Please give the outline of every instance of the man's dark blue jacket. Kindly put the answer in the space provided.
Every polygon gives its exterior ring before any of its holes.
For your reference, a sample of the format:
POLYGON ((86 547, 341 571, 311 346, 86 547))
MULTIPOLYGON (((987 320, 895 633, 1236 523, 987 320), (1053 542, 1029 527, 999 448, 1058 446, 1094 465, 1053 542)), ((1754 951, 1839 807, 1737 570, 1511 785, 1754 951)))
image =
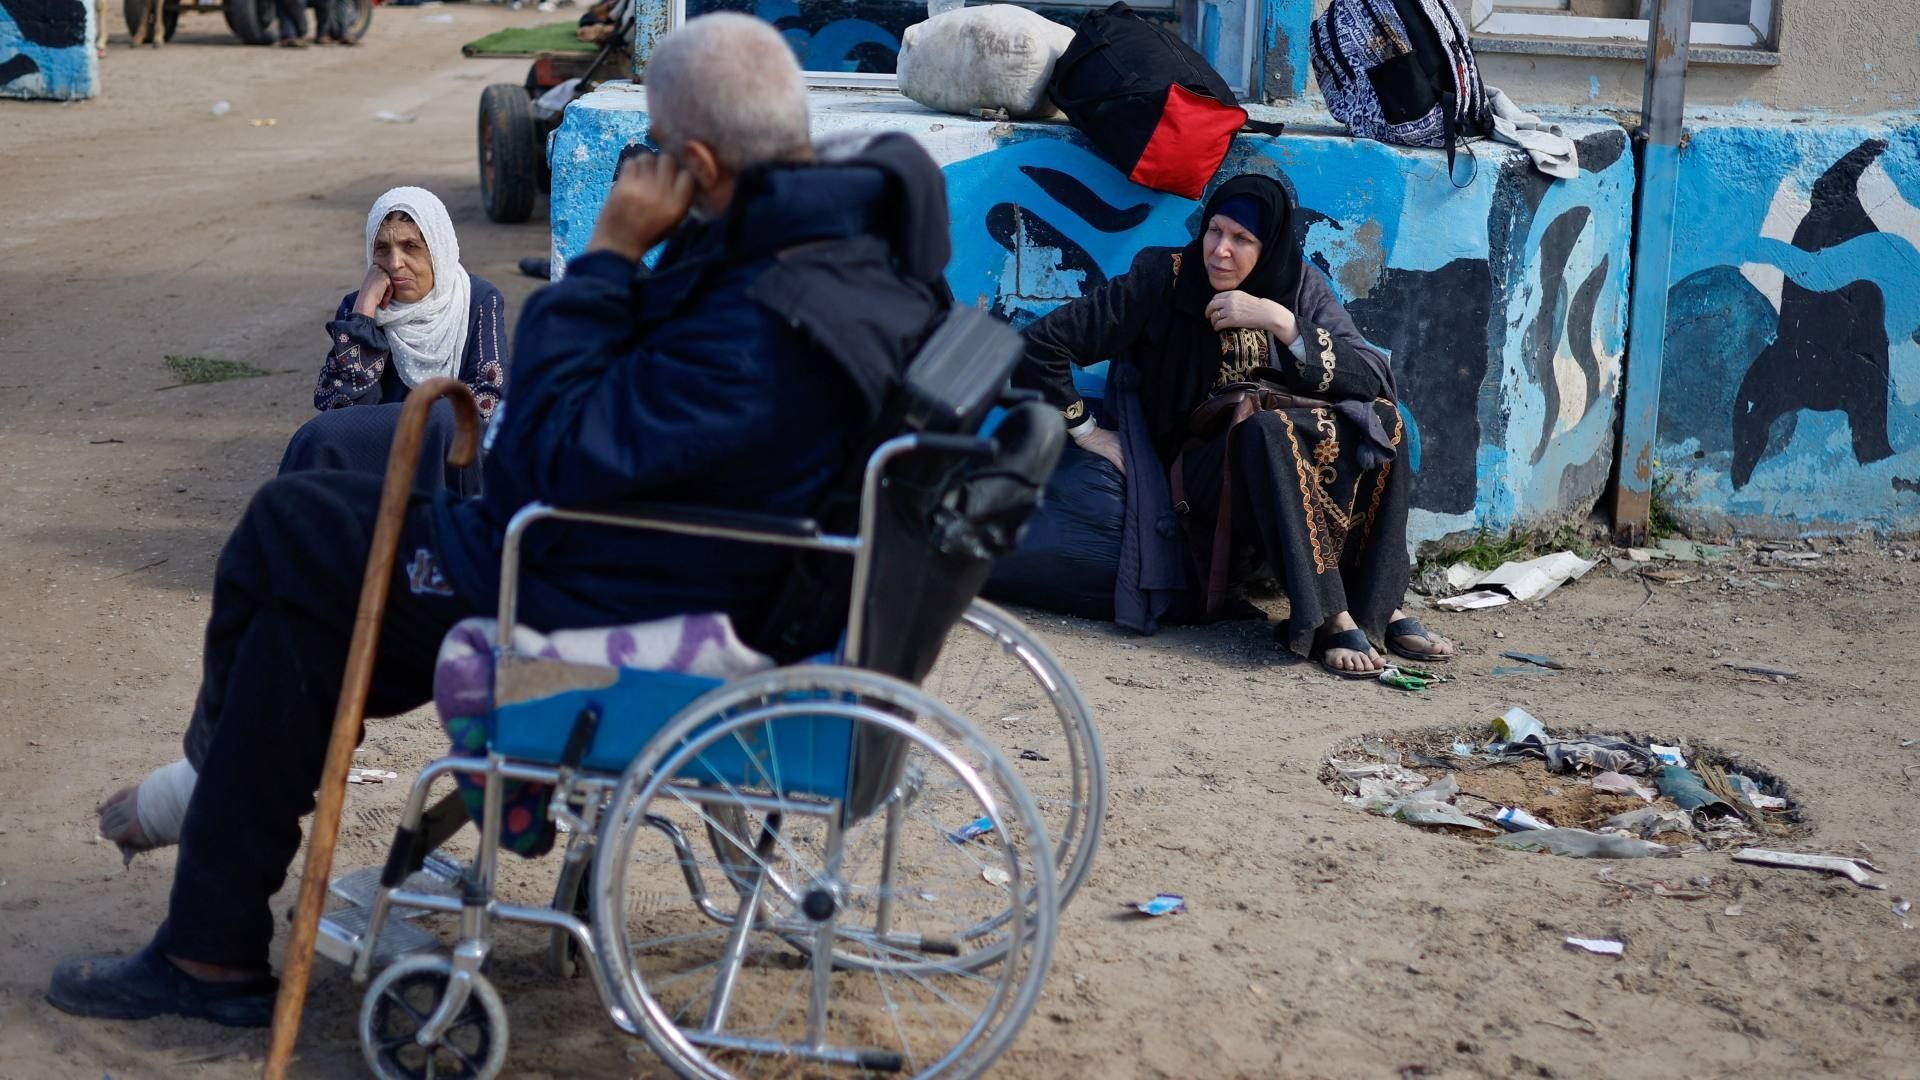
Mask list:
MULTIPOLYGON (((848 158, 760 170, 743 177, 725 217, 681 229, 651 273, 613 252, 590 253, 572 261, 563 280, 536 293, 520 319, 506 404, 484 464, 484 495, 464 501, 443 497, 437 508, 434 537, 446 575, 462 599, 486 609, 497 603, 500 553, 506 521, 530 500, 567 507, 621 500, 644 500, 797 515, 810 513, 868 434, 904 368, 951 302, 942 277, 949 250, 944 182, 930 158, 907 136, 883 136, 848 158)), ((693 612, 720 611, 751 621, 790 558, 781 549, 550 522, 534 526, 523 545, 521 621, 539 628, 598 625, 693 612)))

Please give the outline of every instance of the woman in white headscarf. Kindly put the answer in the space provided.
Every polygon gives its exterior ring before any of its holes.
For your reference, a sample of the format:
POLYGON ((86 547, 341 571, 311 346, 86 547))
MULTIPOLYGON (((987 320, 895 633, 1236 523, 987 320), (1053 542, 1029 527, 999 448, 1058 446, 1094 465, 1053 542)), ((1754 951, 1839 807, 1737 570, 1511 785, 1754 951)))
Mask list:
MULTIPOLYGON (((412 388, 437 376, 459 377, 472 391, 483 418, 490 419, 503 398, 507 363, 504 302, 498 289, 461 266, 458 240, 445 207, 433 193, 417 187, 399 187, 384 193, 366 218, 366 274, 359 290, 344 297, 327 329, 331 347, 317 379, 314 402, 321 415, 302 427, 288 446, 280 472, 329 468, 381 472, 400 405, 412 388)), ((439 405, 422 454, 419 486, 428 492, 446 486, 471 495, 478 480, 478 469, 448 470, 441 465, 452 430, 450 411, 439 405)))
MULTIPOLYGON (((483 417, 491 419, 503 398, 507 360, 503 300, 497 288, 462 268, 457 240, 444 204, 425 189, 400 186, 376 201, 366 221, 366 274, 360 290, 345 297, 327 328, 332 345, 317 382, 314 405, 322 412, 302 427, 287 447, 280 472, 333 468, 382 474, 402 403, 410 389, 435 376, 458 376, 473 392, 483 417)), ((100 808, 100 833, 128 854, 177 843, 197 773, 184 758, 113 794, 100 808)), ((466 495, 478 491, 478 465, 454 471, 443 464, 455 430, 450 406, 439 401, 430 417, 415 490, 429 492, 445 487, 466 495)))

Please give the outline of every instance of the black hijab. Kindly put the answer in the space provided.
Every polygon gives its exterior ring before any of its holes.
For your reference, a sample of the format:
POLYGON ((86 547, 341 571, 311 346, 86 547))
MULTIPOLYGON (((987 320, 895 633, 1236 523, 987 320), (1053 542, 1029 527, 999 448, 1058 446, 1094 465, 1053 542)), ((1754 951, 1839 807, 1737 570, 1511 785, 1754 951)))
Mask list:
POLYGON ((1183 253, 1181 274, 1176 285, 1175 306, 1182 311, 1202 317, 1207 304, 1217 295, 1206 274, 1203 246, 1209 224, 1222 205, 1236 198, 1250 200, 1259 208, 1261 252, 1253 271, 1238 287, 1241 292, 1292 306, 1301 282, 1303 247, 1298 233, 1294 200, 1284 185, 1271 177, 1248 173, 1228 180, 1220 185, 1205 204, 1194 237, 1183 253))

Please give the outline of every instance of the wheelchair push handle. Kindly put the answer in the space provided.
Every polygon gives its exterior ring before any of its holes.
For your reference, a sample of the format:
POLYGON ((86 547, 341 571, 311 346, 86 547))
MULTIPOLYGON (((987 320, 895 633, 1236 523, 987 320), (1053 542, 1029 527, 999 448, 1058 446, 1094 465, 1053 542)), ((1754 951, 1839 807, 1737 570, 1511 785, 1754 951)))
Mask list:
POLYGON ((923 433, 912 436, 914 450, 930 451, 958 457, 973 458, 992 458, 998 451, 992 439, 978 436, 934 433, 923 433))

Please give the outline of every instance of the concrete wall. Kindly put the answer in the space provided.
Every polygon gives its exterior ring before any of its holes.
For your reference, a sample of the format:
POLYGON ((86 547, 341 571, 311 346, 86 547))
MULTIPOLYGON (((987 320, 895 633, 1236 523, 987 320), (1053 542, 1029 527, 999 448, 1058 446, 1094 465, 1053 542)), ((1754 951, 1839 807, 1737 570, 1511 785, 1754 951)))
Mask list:
MULTIPOLYGON (((1609 475, 1624 332, 1633 168, 1623 131, 1609 122, 1567 120, 1586 168, 1577 180, 1549 183, 1517 155, 1481 146, 1477 174, 1459 190, 1448 180, 1442 155, 1356 141, 1322 130, 1238 141, 1221 175, 1260 170, 1291 182, 1310 221, 1306 246, 1369 337, 1391 353, 1412 435, 1407 451, 1414 478, 1412 540, 1551 523, 1588 512, 1609 475)), ((993 124, 927 113, 891 95, 823 94, 815 98, 815 131, 896 129, 916 134, 947 171, 956 250, 948 275, 958 296, 1023 322, 1124 270, 1139 247, 1183 242, 1194 227, 1197 203, 1137 187, 1092 153, 1072 128, 1057 124, 993 124)), ((572 106, 553 144, 553 229, 557 260, 583 250, 620 148, 645 135, 645 92, 622 86, 603 90, 572 106)), ((1310 126, 1312 113, 1274 112, 1273 118, 1310 126)))
POLYGON ((1713 530, 1794 536, 1809 531, 1920 531, 1920 117, 1895 124, 1715 124, 1695 126, 1683 156, 1657 451, 1681 515, 1713 530))
POLYGON ((91 0, 0 0, 0 97, 59 99, 89 98, 97 92, 98 62, 93 48, 94 10, 91 0))
MULTIPOLYGON (((1862 114, 1920 108, 1920 2, 1907 0, 1775 0, 1782 13, 1777 65, 1695 64, 1690 67, 1687 91, 1690 108, 1738 107, 1862 114)), ((1505 89, 1517 102, 1589 106, 1637 111, 1641 103, 1644 63, 1637 59, 1496 53, 1483 46, 1476 51, 1487 82, 1505 89)), ((1281 37, 1302 24, 1296 19, 1279 25, 1281 37)), ((1301 5, 1309 0, 1267 0, 1268 4, 1301 5)), ((1330 0, 1311 0, 1315 17, 1330 0)), ((1464 15, 1470 7, 1469 0, 1454 0, 1464 15)))

